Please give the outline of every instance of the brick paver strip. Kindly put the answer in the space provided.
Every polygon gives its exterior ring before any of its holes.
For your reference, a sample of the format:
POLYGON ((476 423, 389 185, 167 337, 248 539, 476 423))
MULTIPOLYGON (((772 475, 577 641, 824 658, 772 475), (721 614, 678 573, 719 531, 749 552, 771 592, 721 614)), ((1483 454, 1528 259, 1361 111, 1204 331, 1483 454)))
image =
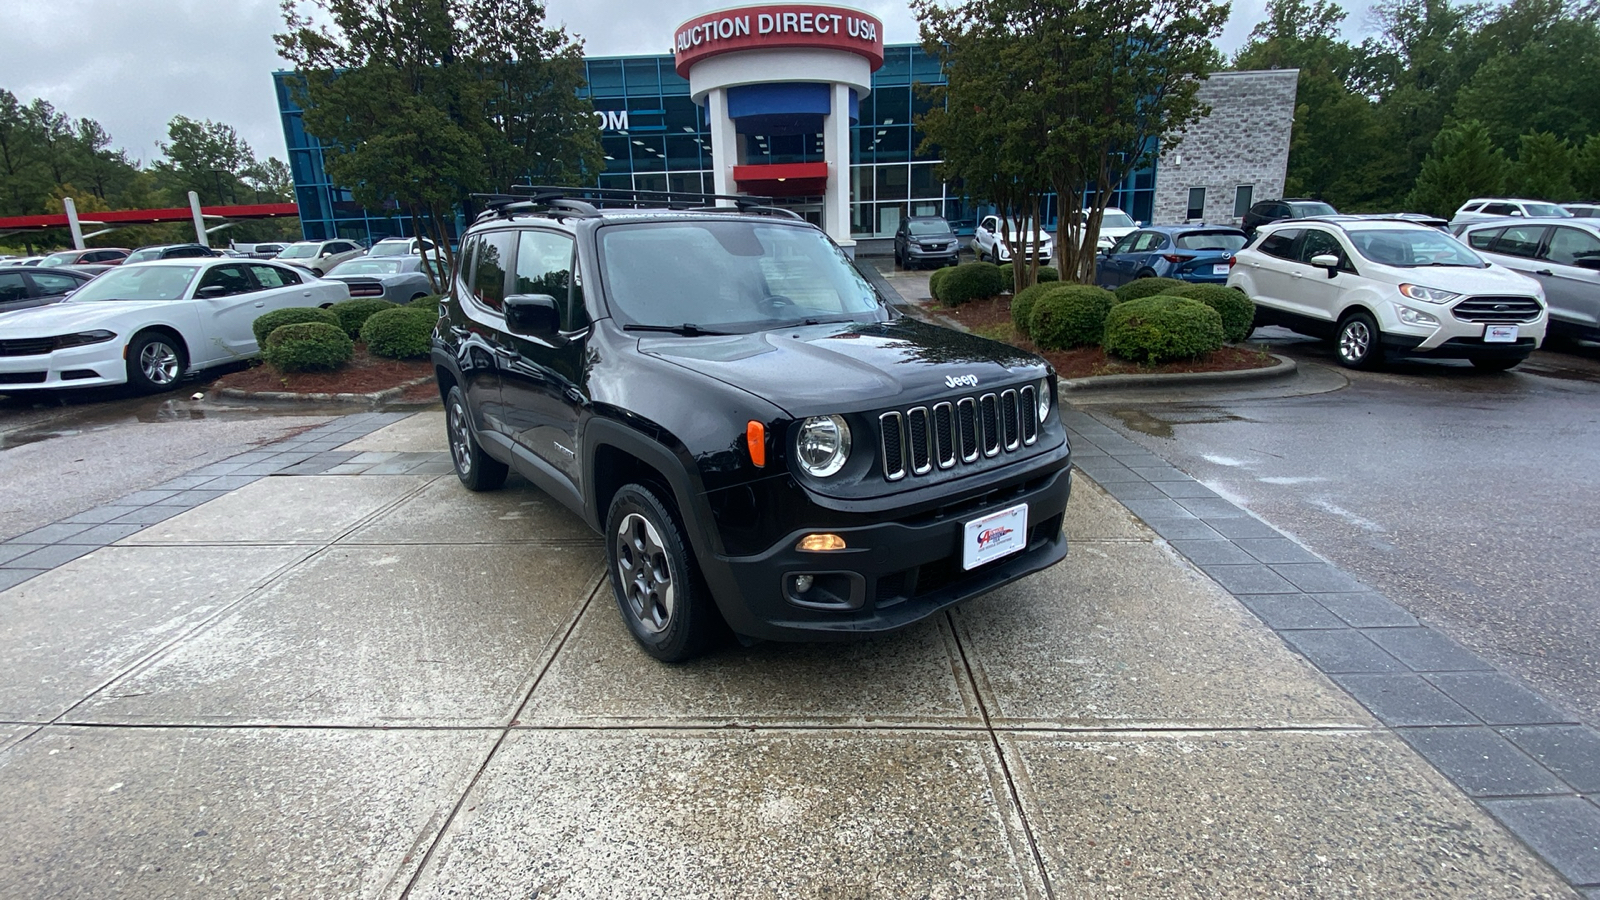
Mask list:
POLYGON ((1064 408, 1062 415, 1073 443, 1075 465, 1193 563, 1229 591, 1287 643, 1326 674, 1561 873, 1590 900, 1600 900, 1600 806, 1585 794, 1600 790, 1600 736, 1491 666, 1475 653, 1421 623, 1405 609, 1158 458, 1150 450, 1086 414, 1064 408))

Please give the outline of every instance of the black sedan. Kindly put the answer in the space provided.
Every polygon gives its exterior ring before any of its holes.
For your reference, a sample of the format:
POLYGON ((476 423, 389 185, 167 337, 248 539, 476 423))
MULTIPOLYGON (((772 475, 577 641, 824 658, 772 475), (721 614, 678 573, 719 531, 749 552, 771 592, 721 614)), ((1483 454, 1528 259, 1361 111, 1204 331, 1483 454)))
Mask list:
POLYGON ((0 314, 13 311, 48 305, 64 299, 68 294, 93 278, 96 273, 76 269, 33 267, 0 268, 0 314))

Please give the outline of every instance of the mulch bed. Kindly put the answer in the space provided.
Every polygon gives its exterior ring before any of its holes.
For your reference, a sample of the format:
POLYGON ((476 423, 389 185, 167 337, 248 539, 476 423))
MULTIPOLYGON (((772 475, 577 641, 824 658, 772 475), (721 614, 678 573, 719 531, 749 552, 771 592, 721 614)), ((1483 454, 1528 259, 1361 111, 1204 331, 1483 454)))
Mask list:
MULTIPOLYGON (((252 392, 333 393, 376 393, 422 378, 429 378, 434 372, 429 360, 395 360, 372 356, 361 343, 357 343, 351 362, 337 370, 326 372, 281 373, 260 361, 244 370, 227 374, 213 382, 214 389, 231 388, 252 392)), ((401 399, 405 401, 437 399, 437 391, 430 378, 428 382, 406 388, 401 399)))
POLYGON ((937 314, 956 321, 973 332, 1008 343, 1046 358, 1056 369, 1060 378, 1067 379, 1116 374, 1165 374, 1236 371, 1268 367, 1276 364, 1277 360, 1263 350, 1234 346, 1226 346, 1195 360, 1181 361, 1154 366, 1146 366, 1110 357, 1099 347, 1085 347, 1064 351, 1042 350, 1015 332, 1010 313, 1010 297, 973 302, 954 308, 932 307, 937 314))

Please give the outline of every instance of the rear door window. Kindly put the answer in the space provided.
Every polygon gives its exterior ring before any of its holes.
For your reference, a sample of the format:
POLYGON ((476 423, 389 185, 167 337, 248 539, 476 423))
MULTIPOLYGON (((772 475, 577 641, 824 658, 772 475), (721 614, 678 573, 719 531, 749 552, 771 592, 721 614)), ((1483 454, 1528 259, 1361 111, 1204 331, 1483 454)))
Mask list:
POLYGON ((38 294, 45 295, 51 295, 64 294, 78 287, 82 282, 69 276, 52 273, 35 272, 27 274, 34 283, 38 294))
POLYGON ((1499 237, 1504 230, 1502 227, 1471 232, 1466 238, 1468 243, 1474 250, 1490 251, 1494 240, 1499 237))
POLYGON ((1527 258, 1537 258, 1542 241, 1549 226, 1529 224, 1508 227, 1498 236, 1490 249, 1496 253, 1527 258))
POLYGON ((1553 263, 1569 266, 1577 266, 1580 260, 1592 260, 1600 258, 1600 239, 1588 232, 1580 229, 1567 227, 1555 227, 1549 239, 1547 258, 1553 263))
POLYGON ((29 295, 28 285, 22 273, 18 272, 0 272, 0 302, 20 301, 26 299, 29 295))
POLYGON ((248 267, 259 285, 266 289, 280 288, 300 283, 298 276, 293 273, 279 267, 259 264, 248 267))

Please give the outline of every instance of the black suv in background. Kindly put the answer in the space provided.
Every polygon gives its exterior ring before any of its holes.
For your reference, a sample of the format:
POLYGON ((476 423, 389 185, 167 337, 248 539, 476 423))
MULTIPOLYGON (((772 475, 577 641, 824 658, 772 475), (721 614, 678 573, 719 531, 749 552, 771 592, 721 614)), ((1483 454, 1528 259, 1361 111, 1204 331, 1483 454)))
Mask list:
POLYGON ((795 640, 853 637, 891 631, 1060 561, 1068 552, 1061 524, 1070 489, 1070 451, 1056 406, 1055 374, 1044 360, 1009 346, 916 321, 894 311, 823 232, 785 211, 755 207, 750 198, 660 196, 578 189, 532 189, 532 196, 495 197, 465 234, 436 330, 433 354, 457 476, 469 490, 497 489, 512 468, 575 512, 604 537, 610 582, 623 617, 639 644, 659 659, 678 662, 703 650, 724 624, 744 637, 795 640))
POLYGON ((951 227, 944 218, 937 216, 916 216, 901 219, 894 238, 894 254, 897 265, 906 268, 920 267, 924 265, 945 266, 956 265, 959 261, 959 240, 951 227))
POLYGON ((123 264, 135 263, 156 260, 183 258, 195 258, 223 256, 221 252, 197 243, 157 245, 141 247, 133 251, 123 260, 123 264))
POLYGON ((1316 216, 1337 215, 1337 211, 1330 205, 1320 200, 1299 198, 1262 201, 1251 206, 1242 218, 1241 226, 1247 236, 1253 236, 1259 227, 1279 220, 1305 218, 1316 216))

